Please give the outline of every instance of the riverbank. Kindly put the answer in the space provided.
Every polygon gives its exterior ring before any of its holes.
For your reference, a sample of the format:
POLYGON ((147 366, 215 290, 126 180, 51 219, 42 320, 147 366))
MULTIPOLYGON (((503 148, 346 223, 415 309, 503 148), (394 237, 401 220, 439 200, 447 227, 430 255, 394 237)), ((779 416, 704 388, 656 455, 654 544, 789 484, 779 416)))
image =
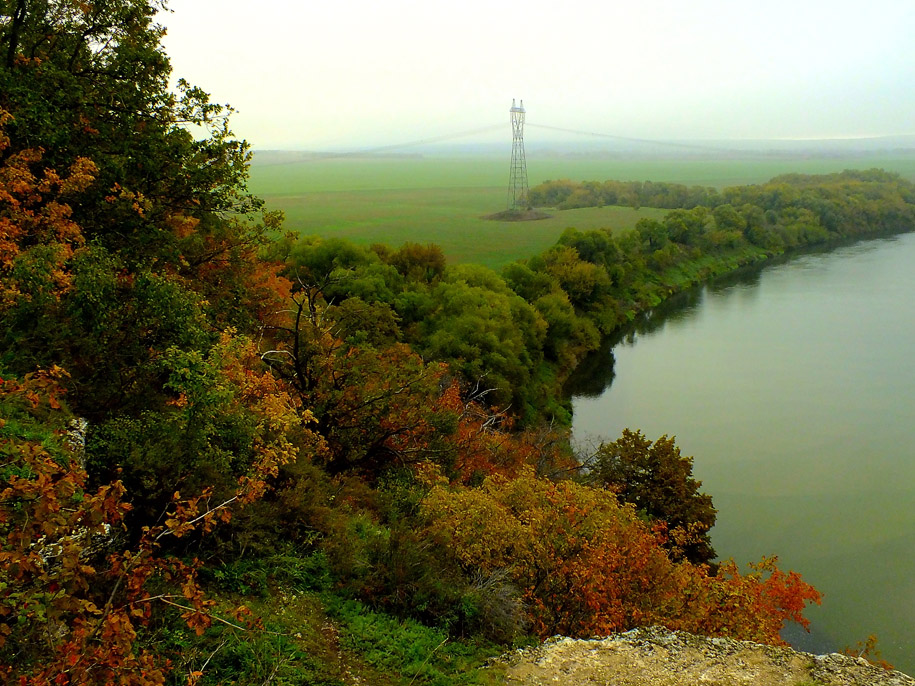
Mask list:
MULTIPOLYGON (((581 361, 600 346, 600 339, 615 335, 637 318, 674 296, 714 279, 749 266, 769 265, 806 251, 828 249, 862 239, 903 233, 915 229, 915 185, 896 175, 874 169, 821 176, 785 175, 760 185, 727 188, 720 193, 712 189, 684 189, 672 184, 651 184, 651 194, 642 200, 662 201, 674 208, 660 220, 645 217, 632 230, 623 232, 566 230, 553 248, 521 265, 508 265, 502 274, 509 286, 538 309, 548 325, 544 363, 562 387, 581 361), (556 293, 562 295, 574 313, 558 311, 556 293)), ((531 191, 554 201, 554 208, 600 201, 620 183, 586 183, 555 182, 531 191)))

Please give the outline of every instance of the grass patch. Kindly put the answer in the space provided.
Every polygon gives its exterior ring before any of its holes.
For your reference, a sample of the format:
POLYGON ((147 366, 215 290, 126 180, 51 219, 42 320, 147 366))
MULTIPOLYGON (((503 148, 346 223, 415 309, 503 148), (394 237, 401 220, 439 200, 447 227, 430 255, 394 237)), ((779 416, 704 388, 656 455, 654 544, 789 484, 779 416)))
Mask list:
MULTIPOLYGON (((178 618, 158 632, 156 639, 158 649, 171 657, 174 669, 169 676, 170 683, 176 686, 186 683, 188 674, 197 671, 202 672, 198 686, 222 684, 306 684, 310 686, 343 686, 357 678, 363 683, 392 686, 396 683, 367 665, 356 656, 341 651, 336 632, 315 594, 293 595, 279 592, 260 599, 243 598, 251 609, 263 622, 264 630, 239 631, 217 624, 198 637, 178 618)), ((241 601, 237 596, 211 596, 217 600, 223 612, 241 601)))
POLYGON ((273 586, 280 587, 298 593, 328 591, 331 587, 332 581, 327 558, 322 551, 305 554, 296 554, 292 552, 263 557, 238 560, 216 566, 204 568, 201 572, 201 577, 209 586, 222 592, 244 596, 266 597, 273 586))
POLYGON ((340 686, 350 683, 362 683, 377 686, 487 686, 500 683, 501 669, 486 666, 487 661, 503 653, 504 647, 483 641, 477 642, 451 639, 442 631, 411 620, 402 620, 370 610, 361 603, 329 594, 303 593, 276 588, 264 597, 215 596, 224 610, 245 600, 250 608, 263 622, 264 630, 238 631, 215 625, 199 638, 178 619, 160 630, 155 638, 160 649, 171 656, 176 668, 170 675, 170 683, 182 684, 190 672, 202 671, 199 685, 265 683, 340 686))
MULTIPOLYGON (((642 217, 661 218, 666 210, 622 207, 587 208, 552 213, 553 217, 531 222, 494 221, 483 218, 506 210, 509 158, 485 157, 445 158, 430 157, 314 159, 308 160, 280 154, 262 157, 272 163, 259 163, 257 155, 251 168, 250 189, 265 199, 269 208, 286 212, 286 229, 305 235, 337 236, 365 246, 377 242, 397 247, 406 242, 439 243, 451 263, 470 262, 497 268, 513 260, 538 254, 553 245, 566 227, 574 227, 583 231, 600 228, 629 229, 642 217)), ((782 159, 674 160, 529 157, 528 168, 531 186, 549 179, 596 180, 649 180, 718 187, 763 182, 781 173, 828 173, 850 168, 881 167, 915 180, 915 155, 873 157, 838 157, 818 159, 782 159)))
POLYGON ((372 611, 358 601, 333 598, 328 605, 328 611, 340 624, 340 644, 362 657, 364 661, 381 672, 399 675, 402 684, 426 684, 430 686, 443 686, 499 683, 497 670, 485 667, 486 661, 503 653, 505 648, 485 641, 469 642, 451 639, 442 631, 408 619, 403 620, 372 611))
POLYGON ((327 562, 322 552, 299 555, 292 550, 266 558, 235 561, 200 572, 209 596, 217 600, 219 616, 230 616, 229 609, 244 604, 263 622, 263 630, 241 631, 216 623, 199 638, 176 616, 153 639, 177 667, 170 678, 177 686, 194 670, 204 671, 199 686, 227 683, 267 683, 330 686, 357 683, 379 686, 442 686, 487 685, 501 683, 501 668, 485 666, 488 660, 504 653, 507 647, 481 639, 454 639, 441 629, 380 613, 334 590, 327 562))
MULTIPOLYGON (((300 159, 292 153, 263 154, 255 154, 251 171, 250 188, 259 195, 296 195, 315 192, 436 188, 494 188, 499 190, 501 203, 489 212, 502 210, 507 200, 510 157, 482 156, 464 157, 340 158, 300 159)), ((530 185, 535 185, 550 179, 645 181, 666 182, 715 187, 761 183, 783 173, 822 174, 851 169, 883 168, 915 181, 915 154, 886 155, 837 156, 814 158, 768 157, 717 159, 665 159, 543 156, 529 155, 527 161, 530 185)))
POLYGON ((269 208, 283 210, 286 215, 285 228, 303 235, 335 236, 362 245, 382 243, 397 247, 406 242, 439 244, 450 263, 470 262, 497 268, 512 261, 537 254, 554 245, 565 228, 574 227, 582 231, 599 228, 621 229, 630 228, 642 217, 661 218, 667 211, 644 208, 637 210, 626 207, 583 208, 553 213, 551 217, 527 222, 485 219, 504 202, 504 190, 489 188, 430 189, 305 193, 295 196, 264 196, 269 208))

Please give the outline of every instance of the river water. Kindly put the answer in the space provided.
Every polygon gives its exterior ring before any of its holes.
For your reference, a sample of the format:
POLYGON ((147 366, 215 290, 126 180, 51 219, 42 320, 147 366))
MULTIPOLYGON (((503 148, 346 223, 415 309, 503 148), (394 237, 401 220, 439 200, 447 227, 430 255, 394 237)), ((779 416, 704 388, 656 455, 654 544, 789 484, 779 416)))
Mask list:
POLYGON ((585 362, 573 387, 574 435, 579 444, 618 437, 623 428, 641 429, 649 439, 674 434, 683 454, 694 456, 694 472, 720 513, 712 538, 718 554, 744 563, 777 553, 782 567, 796 570, 824 594, 823 606, 810 609, 813 634, 792 640, 801 649, 826 652, 862 641, 875 632, 883 657, 904 671, 915 674, 915 233, 859 243, 818 254, 809 253, 684 294, 642 320, 626 337, 585 362))

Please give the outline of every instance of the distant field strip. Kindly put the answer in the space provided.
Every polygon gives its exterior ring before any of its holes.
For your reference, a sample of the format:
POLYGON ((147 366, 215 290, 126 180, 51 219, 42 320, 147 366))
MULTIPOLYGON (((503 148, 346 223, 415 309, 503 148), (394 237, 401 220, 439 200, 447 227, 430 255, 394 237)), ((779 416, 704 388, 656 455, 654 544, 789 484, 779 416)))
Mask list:
MULTIPOLYGON (((302 159, 293 154, 273 153, 256 157, 251 170, 250 190, 266 200, 269 208, 283 210, 287 216, 286 229, 305 235, 339 236, 360 244, 383 243, 396 247, 407 241, 439 244, 451 262, 473 262, 495 267, 537 254, 554 243, 565 228, 573 226, 581 230, 600 228, 622 229, 632 227, 640 217, 661 217, 665 210, 621 207, 589 208, 553 212, 550 219, 524 222, 495 222, 482 217, 505 209, 508 177, 508 160, 490 157, 437 158, 433 157, 302 159)), ((528 159, 531 186, 549 179, 598 180, 650 180, 719 187, 761 182, 784 172, 827 173, 849 168, 881 167, 915 180, 915 157, 788 160, 626 160, 557 158, 528 159)))
POLYGON ((283 210, 287 217, 286 228, 305 235, 337 236, 360 244, 383 243, 396 247, 406 242, 435 243, 441 246, 450 262, 475 262, 496 268, 513 260, 532 256, 554 244, 564 229, 572 225, 579 229, 606 228, 616 229, 632 227, 641 216, 656 217, 663 215, 664 211, 646 208, 639 211, 626 207, 585 208, 554 213, 550 219, 522 222, 505 222, 482 219, 484 215, 503 209, 505 193, 502 188, 440 188, 432 189, 305 193, 298 195, 264 196, 270 208, 283 210))

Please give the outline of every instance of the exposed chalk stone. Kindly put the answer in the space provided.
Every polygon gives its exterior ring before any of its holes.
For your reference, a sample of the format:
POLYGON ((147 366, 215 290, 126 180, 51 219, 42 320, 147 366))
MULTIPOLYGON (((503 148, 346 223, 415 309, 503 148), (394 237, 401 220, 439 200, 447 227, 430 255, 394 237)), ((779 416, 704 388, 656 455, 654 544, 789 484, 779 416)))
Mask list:
POLYGON ((555 637, 536 647, 518 651, 502 658, 508 665, 505 684, 584 686, 915 686, 915 679, 897 671, 887 671, 862 659, 836 654, 817 656, 785 648, 723 638, 708 638, 687 633, 670 631, 661 626, 635 630, 601 639, 583 640, 555 637))

